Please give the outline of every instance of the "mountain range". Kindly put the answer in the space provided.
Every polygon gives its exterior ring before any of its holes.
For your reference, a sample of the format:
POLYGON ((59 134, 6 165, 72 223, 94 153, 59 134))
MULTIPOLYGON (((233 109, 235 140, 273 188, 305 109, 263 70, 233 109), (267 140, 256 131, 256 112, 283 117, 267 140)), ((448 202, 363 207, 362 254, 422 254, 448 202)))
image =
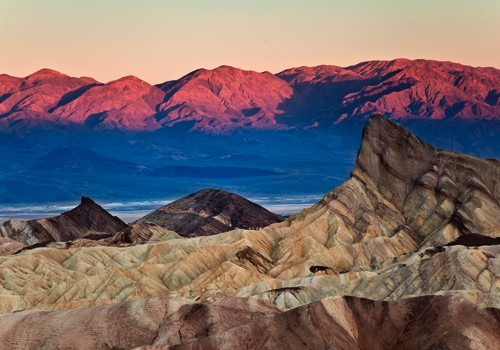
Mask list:
POLYGON ((391 61, 370 61, 347 67, 326 66, 292 68, 276 73, 247 71, 227 66, 221 66, 212 70, 200 69, 190 73, 178 80, 165 82, 154 86, 131 75, 105 84, 88 77, 74 78, 49 69, 43 69, 23 78, 14 77, 4 74, 0 75, 0 128, 55 126, 81 126, 88 129, 109 129, 149 131, 181 125, 188 129, 212 133, 224 133, 244 129, 262 129, 269 130, 323 128, 348 121, 358 122, 377 112, 396 120, 449 120, 498 121, 500 117, 500 69, 472 67, 456 63, 425 60, 396 59, 391 61))

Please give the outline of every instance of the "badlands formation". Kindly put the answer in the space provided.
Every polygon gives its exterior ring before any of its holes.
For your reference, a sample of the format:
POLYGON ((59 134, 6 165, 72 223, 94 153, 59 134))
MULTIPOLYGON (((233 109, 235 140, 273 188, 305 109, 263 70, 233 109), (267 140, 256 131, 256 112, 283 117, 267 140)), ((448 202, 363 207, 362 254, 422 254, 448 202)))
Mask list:
POLYGON ((239 229, 207 237, 181 238, 174 233, 163 235, 161 241, 147 241, 148 224, 141 224, 143 239, 124 247, 98 244, 90 247, 38 248, 0 257, 0 326, 0 347, 13 349, 38 348, 126 349, 256 348, 422 349, 441 348, 499 349, 500 340, 500 246, 497 239, 500 235, 500 162, 435 149, 401 127, 379 116, 373 116, 365 127, 355 167, 349 180, 323 197, 317 204, 282 222, 257 230, 239 229))

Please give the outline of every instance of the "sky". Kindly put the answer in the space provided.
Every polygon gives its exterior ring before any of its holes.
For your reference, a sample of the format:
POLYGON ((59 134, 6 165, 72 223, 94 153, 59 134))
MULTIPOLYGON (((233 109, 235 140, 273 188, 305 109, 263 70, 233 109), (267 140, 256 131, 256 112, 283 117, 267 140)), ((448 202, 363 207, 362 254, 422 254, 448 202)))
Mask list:
POLYGON ((153 84, 176 79, 198 68, 214 68, 221 65, 229 65, 244 69, 277 72, 291 67, 327 64, 346 66, 373 59, 420 58, 452 61, 474 66, 492 66, 500 69, 500 0, 228 0, 0 0, 0 72, 16 76, 25 76, 42 68, 50 68, 72 76, 91 76, 104 83, 127 75, 134 75, 153 84))

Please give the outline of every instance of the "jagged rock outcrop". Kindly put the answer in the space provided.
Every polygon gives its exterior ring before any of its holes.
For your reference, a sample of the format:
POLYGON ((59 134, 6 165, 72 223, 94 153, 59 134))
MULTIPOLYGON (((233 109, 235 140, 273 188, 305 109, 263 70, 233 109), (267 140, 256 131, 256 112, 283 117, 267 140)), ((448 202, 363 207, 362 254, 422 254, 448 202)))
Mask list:
POLYGON ((238 195, 221 190, 213 189, 205 189, 189 195, 173 202, 153 212, 138 220, 139 223, 154 223, 174 231, 183 236, 203 236, 216 234, 238 228, 249 229, 257 229, 281 221, 280 216, 270 212, 266 209, 238 195))
POLYGON ((69 211, 55 217, 25 221, 15 220, 8 220, 0 225, 0 236, 11 238, 25 245, 33 245, 38 243, 63 241, 67 241, 83 237, 93 233, 101 233, 114 234, 128 226, 123 221, 109 213, 89 198, 82 197, 80 205, 69 211))
POLYGON ((499 237, 499 161, 476 158, 432 148, 401 127, 379 116, 374 116, 366 125, 355 168, 350 179, 324 197, 320 202, 283 222, 257 230, 235 230, 212 236, 187 239, 176 239, 127 247, 97 246, 84 249, 36 249, 0 259, 0 278, 7 282, 0 286, 0 312, 28 310, 34 308, 48 310, 99 305, 145 297, 174 295, 196 300, 219 300, 231 296, 266 300, 283 309, 289 309, 331 296, 349 295, 379 300, 398 300, 419 295, 440 294, 463 298, 481 307, 500 307, 500 245, 477 241, 477 245, 449 245, 461 237, 479 232, 486 237, 499 237))
POLYGON ((424 239, 426 244, 446 243, 462 234, 477 233, 494 237, 500 235, 500 203, 500 161, 491 159, 481 159, 442 150, 436 150, 402 128, 392 124, 381 116, 374 116, 368 123, 365 129, 354 172, 350 181, 362 187, 373 207, 356 212, 367 216, 363 220, 367 230, 370 226, 384 226, 389 229, 397 224, 400 231, 409 230, 424 239), (371 219, 369 224, 367 215, 372 219, 379 218, 385 221, 374 225, 371 219), (383 200, 377 200, 372 193, 377 192, 383 196, 383 200))
POLYGON ((104 349, 114 348, 167 349, 236 349, 240 348, 253 349, 314 349, 327 348, 350 349, 434 349, 438 348, 485 349, 497 349, 500 342, 498 331, 500 324, 499 309, 482 309, 462 299, 448 296, 426 296, 398 301, 387 302, 347 297, 327 298, 289 311, 283 312, 267 302, 230 298, 214 302, 199 303, 177 298, 166 299, 152 298, 94 308, 52 312, 24 312, 0 316, 0 347, 9 349, 54 348, 104 349))

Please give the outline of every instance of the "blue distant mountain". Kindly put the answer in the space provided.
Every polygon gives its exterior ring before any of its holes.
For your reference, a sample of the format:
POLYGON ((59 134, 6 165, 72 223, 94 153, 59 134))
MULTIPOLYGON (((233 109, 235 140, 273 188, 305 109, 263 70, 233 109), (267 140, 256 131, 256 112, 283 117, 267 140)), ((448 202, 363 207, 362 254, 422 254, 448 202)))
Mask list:
POLYGON ((31 168, 32 171, 41 171, 59 173, 97 174, 117 174, 127 175, 150 174, 153 170, 151 167, 126 161, 104 156, 86 148, 80 147, 65 147, 55 149, 41 159, 39 163, 31 168))

